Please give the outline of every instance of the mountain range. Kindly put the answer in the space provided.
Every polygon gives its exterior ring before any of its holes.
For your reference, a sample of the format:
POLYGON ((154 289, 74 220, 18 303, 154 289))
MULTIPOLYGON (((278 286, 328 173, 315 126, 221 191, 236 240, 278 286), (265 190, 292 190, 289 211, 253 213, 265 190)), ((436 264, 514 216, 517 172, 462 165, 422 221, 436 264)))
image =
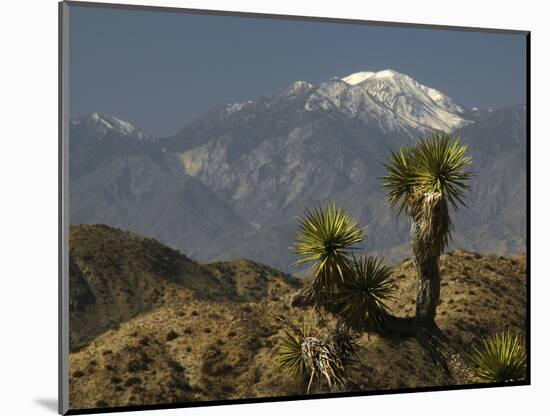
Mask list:
POLYGON ((398 146, 438 131, 452 132, 468 145, 474 160, 472 188, 467 200, 468 206, 452 216, 455 226, 453 246, 483 253, 512 254, 526 250, 526 106, 521 104, 496 110, 467 109, 440 91, 421 84, 407 75, 392 70, 361 72, 315 84, 299 80, 278 93, 243 102, 222 105, 209 111, 169 137, 158 138, 112 115, 97 113, 70 121, 69 145, 70 161, 70 224, 106 224, 149 236, 198 260, 210 262, 245 257, 285 271, 301 272, 291 265, 295 259, 290 249, 298 219, 306 209, 333 201, 347 209, 364 224, 368 224, 368 236, 363 249, 384 255, 387 261, 396 262, 408 256, 408 221, 389 209, 379 177, 385 173, 382 163, 398 146))

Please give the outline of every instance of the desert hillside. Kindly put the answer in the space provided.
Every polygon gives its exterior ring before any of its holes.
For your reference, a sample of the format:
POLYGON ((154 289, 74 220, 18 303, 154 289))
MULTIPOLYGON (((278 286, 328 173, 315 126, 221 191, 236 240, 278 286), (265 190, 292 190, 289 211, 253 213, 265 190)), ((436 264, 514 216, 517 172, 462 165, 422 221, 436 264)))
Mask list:
MULTIPOLYGON (((305 385, 284 375, 275 364, 278 338, 284 325, 281 318, 297 324, 303 321, 314 324, 319 320, 311 311, 291 308, 290 298, 300 285, 300 280, 247 259, 202 265, 155 241, 113 228, 98 225, 70 227, 71 298, 70 408, 75 409, 95 407, 292 395, 305 393, 305 385)), ((482 337, 508 328, 521 333, 526 328, 526 255, 510 257, 485 256, 456 249, 441 257, 442 288, 437 323, 450 338, 455 348, 466 355, 482 337)), ((349 390, 386 389, 453 384, 448 375, 435 365, 415 340, 391 340, 367 334, 361 336, 357 362, 352 365, 349 390)), ((414 314, 415 274, 411 260, 405 260, 393 272, 397 293, 390 306, 394 314, 405 316, 414 314)), ((321 327, 332 324, 327 316, 327 322, 317 322, 321 327)))
POLYGON ((187 297, 199 299, 214 299, 218 301, 254 301, 276 295, 278 285, 284 282, 294 287, 300 283, 289 276, 262 265, 243 259, 231 262, 220 262, 207 265, 199 264, 180 253, 151 239, 103 225, 82 225, 70 228, 70 338, 71 350, 77 349, 105 330, 117 327, 121 323, 158 307, 187 297))

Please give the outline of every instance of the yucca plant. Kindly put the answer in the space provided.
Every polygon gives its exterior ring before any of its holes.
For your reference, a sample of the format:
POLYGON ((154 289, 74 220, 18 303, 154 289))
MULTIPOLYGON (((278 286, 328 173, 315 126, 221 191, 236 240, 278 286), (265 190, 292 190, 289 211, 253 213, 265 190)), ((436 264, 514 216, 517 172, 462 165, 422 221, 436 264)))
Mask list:
POLYGON ((473 364, 472 371, 474 375, 475 381, 484 382, 500 382, 521 381, 525 379, 526 375, 526 363, 527 357, 524 343, 520 336, 509 332, 497 334, 487 339, 483 339, 481 348, 475 348, 471 358, 473 364))
POLYGON ((456 210, 463 205, 472 175, 466 168, 472 163, 471 157, 467 155, 467 146, 461 144, 460 140, 445 133, 437 133, 428 138, 421 139, 413 146, 406 145, 391 154, 389 162, 384 164, 388 172, 383 178, 383 186, 389 190, 387 195, 390 205, 399 207, 398 215, 405 211, 412 221, 411 242, 419 283, 416 306, 416 317, 419 322, 427 326, 433 325, 440 292, 439 257, 448 244, 453 227, 449 213, 449 205, 456 210))
POLYGON ((388 313, 387 301, 391 299, 394 291, 391 278, 392 269, 384 264, 380 259, 370 256, 364 256, 359 258, 353 258, 351 270, 339 286, 334 298, 336 313, 351 328, 358 331, 362 331, 370 327, 375 328, 380 327, 388 313))
POLYGON ((361 331, 380 325, 387 311, 385 303, 390 297, 392 289, 390 281, 391 270, 374 257, 355 258, 353 251, 366 236, 365 230, 359 226, 357 221, 344 210, 332 203, 324 208, 318 208, 313 211, 306 210, 304 218, 300 221, 294 249, 295 253, 302 256, 296 264, 313 262, 313 280, 292 297, 292 306, 315 306, 318 314, 322 308, 337 317, 338 323, 331 335, 323 338, 301 335, 295 329, 293 333, 286 331, 281 340, 281 347, 279 351, 279 362, 284 371, 292 376, 303 375, 308 379, 308 393, 314 381, 320 382, 324 380, 332 390, 343 386, 345 379, 345 365, 352 360, 358 348, 357 338, 353 330, 361 331))
MULTIPOLYGON (((328 339, 321 337, 310 328, 304 326, 300 331, 292 330, 284 330, 283 334, 280 338, 280 343, 277 360, 280 368, 287 374, 293 378, 300 377, 307 383, 307 393, 309 393, 314 382, 321 384, 324 380, 332 391, 344 385, 344 365, 341 350, 343 346, 341 342, 337 344, 333 339, 328 339)), ((354 342, 346 339, 346 343, 354 342)))
POLYGON ((314 273, 311 287, 315 295, 331 293, 342 280, 350 267, 351 253, 366 236, 365 230, 359 227, 357 221, 344 210, 337 207, 333 202, 325 208, 317 208, 312 211, 307 209, 304 217, 299 224, 299 230, 296 235, 296 242, 294 248, 295 254, 302 256, 295 264, 301 264, 312 261, 314 273))
POLYGON ((359 347, 357 334, 349 330, 349 326, 343 321, 339 321, 335 329, 330 336, 330 341, 334 347, 334 350, 344 365, 356 361, 356 357, 359 347))
MULTIPOLYGON (((307 370, 302 353, 302 343, 305 338, 304 333, 295 333, 294 331, 284 330, 283 334, 280 338, 280 342, 277 360, 279 366, 283 372, 294 378, 301 376, 306 376, 307 370)), ((309 336, 312 334, 306 334, 309 336)))
POLYGON ((325 380, 330 390, 336 390, 344 385, 345 375, 344 365, 340 356, 335 348, 334 344, 318 338, 309 337, 304 339, 302 346, 302 353, 306 367, 310 373, 307 389, 307 393, 309 393, 314 381, 320 383, 325 380))

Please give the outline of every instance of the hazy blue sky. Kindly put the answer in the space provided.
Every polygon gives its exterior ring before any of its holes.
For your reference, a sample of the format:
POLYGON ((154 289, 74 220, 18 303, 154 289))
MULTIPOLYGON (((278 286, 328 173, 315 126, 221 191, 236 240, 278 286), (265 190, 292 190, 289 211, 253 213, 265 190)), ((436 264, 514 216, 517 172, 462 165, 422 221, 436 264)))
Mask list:
POLYGON ((129 11, 70 6, 70 104, 73 117, 96 111, 111 113, 157 135, 170 135, 202 113, 220 104, 241 101, 280 91, 297 79, 318 83, 334 76, 343 76, 363 70, 376 71, 389 68, 408 74, 420 82, 440 90, 464 105, 493 108, 525 102, 525 36, 518 35, 477 33, 330 23, 271 20, 253 18, 187 15, 179 13, 129 11))

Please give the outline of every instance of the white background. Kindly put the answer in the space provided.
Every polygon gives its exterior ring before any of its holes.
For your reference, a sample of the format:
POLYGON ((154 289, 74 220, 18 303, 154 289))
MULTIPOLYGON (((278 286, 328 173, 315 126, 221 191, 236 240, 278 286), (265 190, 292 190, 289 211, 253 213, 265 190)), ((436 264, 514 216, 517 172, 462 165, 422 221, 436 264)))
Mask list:
MULTIPOLYGON (((55 414, 57 390, 57 64, 57 5, 55 0, 12 0, 2 2, 0 10, 0 83, 1 120, 0 153, 0 282, 1 333, 0 344, 0 414, 32 415, 55 414)), ((246 0, 160 1, 134 0, 142 4, 270 13, 516 29, 532 31, 532 224, 532 386, 525 387, 367 397, 148 412, 147 415, 212 415, 301 414, 332 415, 344 412, 348 414, 385 414, 460 415, 497 414, 503 415, 548 414, 550 389, 548 303, 550 291, 550 259, 545 248, 550 236, 547 210, 548 180, 544 177, 549 151, 548 119, 549 109, 549 14, 543 1, 465 0, 458 2, 397 0, 376 2, 344 0, 322 2, 318 0, 246 0)))

